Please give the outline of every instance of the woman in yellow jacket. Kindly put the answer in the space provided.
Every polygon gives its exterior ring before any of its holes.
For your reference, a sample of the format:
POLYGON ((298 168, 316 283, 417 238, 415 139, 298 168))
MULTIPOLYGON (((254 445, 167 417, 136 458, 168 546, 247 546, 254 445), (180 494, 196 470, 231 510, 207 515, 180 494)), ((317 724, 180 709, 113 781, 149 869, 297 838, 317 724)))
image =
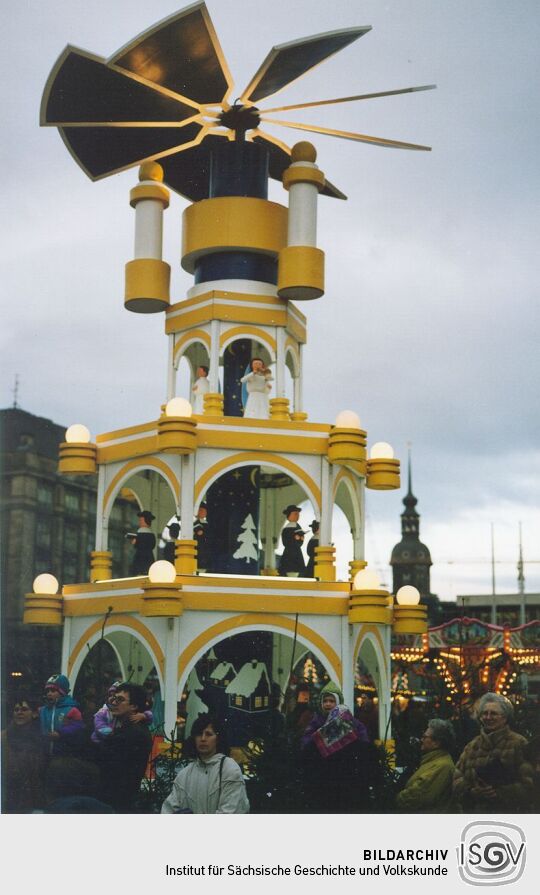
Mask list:
POLYGON ((430 720, 421 740, 421 748, 422 756, 419 768, 410 778, 404 788, 397 796, 396 804, 399 811, 405 813, 446 813, 452 811, 452 786, 454 771, 454 763, 450 753, 454 745, 454 732, 450 722, 439 719, 430 720))

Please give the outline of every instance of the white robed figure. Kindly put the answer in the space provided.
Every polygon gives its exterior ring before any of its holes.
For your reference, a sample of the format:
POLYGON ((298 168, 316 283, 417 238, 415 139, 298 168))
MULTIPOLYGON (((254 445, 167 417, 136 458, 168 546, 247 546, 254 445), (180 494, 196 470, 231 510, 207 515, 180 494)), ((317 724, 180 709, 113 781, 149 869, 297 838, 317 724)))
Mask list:
POLYGON ((204 410, 204 395, 209 392, 209 385, 208 376, 209 368, 201 364, 196 371, 196 375, 197 377, 192 387, 193 411, 196 414, 203 414, 204 410))
POLYGON ((256 357, 251 360, 250 364, 251 370, 239 380, 246 386, 247 398, 244 402, 244 418, 259 419, 269 419, 269 394, 273 377, 270 370, 266 368, 261 358, 256 357))

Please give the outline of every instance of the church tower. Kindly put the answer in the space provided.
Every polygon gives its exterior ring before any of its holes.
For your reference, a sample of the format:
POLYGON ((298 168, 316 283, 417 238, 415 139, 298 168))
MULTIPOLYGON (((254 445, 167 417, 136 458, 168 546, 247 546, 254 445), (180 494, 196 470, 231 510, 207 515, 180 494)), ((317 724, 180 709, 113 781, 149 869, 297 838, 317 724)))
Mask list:
POLYGON ((403 502, 405 509, 401 516, 402 539, 393 549, 390 562, 393 572, 393 594, 403 585, 412 585, 418 589, 424 602, 432 596, 430 590, 430 569, 432 562, 429 549, 421 542, 419 536, 420 516, 416 509, 417 499, 412 492, 411 456, 409 451, 408 470, 408 490, 403 502))

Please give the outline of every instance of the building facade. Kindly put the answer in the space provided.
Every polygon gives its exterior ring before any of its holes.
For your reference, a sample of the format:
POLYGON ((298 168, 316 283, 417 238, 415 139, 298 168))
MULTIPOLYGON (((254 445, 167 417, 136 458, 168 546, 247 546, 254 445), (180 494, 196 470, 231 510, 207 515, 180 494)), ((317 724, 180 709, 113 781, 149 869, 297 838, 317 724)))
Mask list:
MULTIPOLYGON (((39 573, 50 572, 65 583, 83 580, 88 576, 89 554, 95 544, 97 476, 73 476, 69 480, 58 473, 58 444, 64 440, 65 427, 16 407, 0 410, 1 452, 1 519, 2 664, 3 695, 22 686, 38 693, 45 679, 60 668, 61 652, 61 632, 56 626, 23 626, 24 595, 32 590, 32 582, 39 573)), ((130 555, 123 533, 134 524, 133 502, 121 498, 113 507, 110 528, 110 537, 115 546, 115 574, 119 577, 127 573, 130 555)))

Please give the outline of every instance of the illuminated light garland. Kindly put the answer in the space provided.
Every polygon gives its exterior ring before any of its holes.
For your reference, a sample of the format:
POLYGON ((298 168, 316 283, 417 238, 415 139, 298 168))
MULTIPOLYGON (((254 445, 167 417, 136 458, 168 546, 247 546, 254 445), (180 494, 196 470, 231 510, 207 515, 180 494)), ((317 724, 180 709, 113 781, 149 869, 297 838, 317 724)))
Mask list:
POLYGON ((318 679, 319 680, 315 664, 309 656, 304 663, 303 674, 304 681, 313 683, 314 684, 318 683, 318 679))

